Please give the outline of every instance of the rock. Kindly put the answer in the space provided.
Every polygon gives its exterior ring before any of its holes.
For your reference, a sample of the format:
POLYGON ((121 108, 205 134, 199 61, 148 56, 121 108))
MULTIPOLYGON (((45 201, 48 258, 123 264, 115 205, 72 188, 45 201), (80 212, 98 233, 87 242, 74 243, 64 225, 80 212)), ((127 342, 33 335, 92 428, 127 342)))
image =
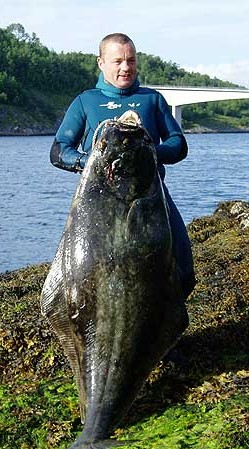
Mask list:
POLYGON ((246 228, 249 227, 249 210, 248 203, 243 202, 239 201, 239 202, 234 203, 230 210, 231 215, 232 215, 238 220, 240 225, 242 228, 246 228))

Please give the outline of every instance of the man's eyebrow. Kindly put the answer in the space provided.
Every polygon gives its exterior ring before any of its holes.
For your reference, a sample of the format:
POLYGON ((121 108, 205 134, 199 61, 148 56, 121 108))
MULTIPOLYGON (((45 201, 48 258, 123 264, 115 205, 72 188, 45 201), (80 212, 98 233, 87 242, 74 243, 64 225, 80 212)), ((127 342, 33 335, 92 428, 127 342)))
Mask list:
POLYGON ((116 62, 118 61, 122 61, 125 60, 132 61, 136 59, 133 55, 132 57, 125 58, 121 57, 118 57, 111 59, 116 62))

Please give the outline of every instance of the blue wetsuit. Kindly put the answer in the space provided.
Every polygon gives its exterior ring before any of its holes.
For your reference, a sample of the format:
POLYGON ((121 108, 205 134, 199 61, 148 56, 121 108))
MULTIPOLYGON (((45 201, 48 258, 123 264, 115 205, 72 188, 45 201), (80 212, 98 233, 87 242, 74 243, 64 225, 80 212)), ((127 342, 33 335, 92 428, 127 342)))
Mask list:
MULTIPOLYGON (((95 89, 85 91, 76 97, 70 105, 58 130, 50 154, 52 164, 60 168, 71 171, 82 171, 91 149, 93 134, 99 123, 106 119, 110 119, 121 116, 126 110, 135 110, 140 116, 145 127, 154 141, 157 154, 158 170, 162 179, 166 176, 164 164, 173 164, 179 162, 187 156, 188 149, 186 141, 178 124, 172 115, 168 105, 163 96, 155 90, 145 87, 140 87, 138 79, 130 88, 121 89, 105 82, 101 72, 95 89)), ((190 244, 186 229, 182 219, 164 183, 163 184, 170 211, 170 220, 173 236, 174 248, 186 296, 192 291, 195 282, 192 255, 190 244)))

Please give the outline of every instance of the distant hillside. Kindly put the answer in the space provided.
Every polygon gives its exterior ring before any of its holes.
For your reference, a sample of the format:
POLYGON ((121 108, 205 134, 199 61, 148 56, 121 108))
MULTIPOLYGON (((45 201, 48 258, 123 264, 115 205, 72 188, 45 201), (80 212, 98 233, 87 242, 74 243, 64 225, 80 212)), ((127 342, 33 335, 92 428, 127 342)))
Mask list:
MULTIPOLYGON (((98 75, 98 68, 96 62, 96 55, 91 54, 75 53, 58 53, 43 46, 35 33, 28 35, 21 24, 13 24, 0 31, 0 134, 13 134, 54 133, 58 126, 66 108, 73 97, 83 90, 93 87, 96 83, 98 75)), ((245 100, 207 103, 183 107, 183 126, 185 130, 214 131, 221 130, 228 131, 249 129, 249 101, 245 100)), ((165 85, 177 85, 224 87, 239 87, 237 85, 197 73, 190 73, 181 68, 175 63, 163 61, 160 57, 138 53, 139 76, 142 84, 165 85)))

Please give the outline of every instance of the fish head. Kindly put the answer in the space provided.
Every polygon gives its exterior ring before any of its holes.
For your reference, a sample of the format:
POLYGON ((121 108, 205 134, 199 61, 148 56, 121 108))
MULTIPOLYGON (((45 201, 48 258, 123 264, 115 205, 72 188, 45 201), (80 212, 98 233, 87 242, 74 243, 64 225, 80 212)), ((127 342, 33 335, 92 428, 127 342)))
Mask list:
POLYGON ((99 155, 96 161, 95 170, 98 176, 104 180, 105 186, 109 188, 115 195, 124 199, 131 200, 140 197, 147 196, 156 174, 157 170, 156 154, 154 144, 146 129, 143 126, 140 117, 132 111, 129 111, 118 119, 109 121, 103 126, 101 134, 94 146, 93 151, 96 149, 99 155))

